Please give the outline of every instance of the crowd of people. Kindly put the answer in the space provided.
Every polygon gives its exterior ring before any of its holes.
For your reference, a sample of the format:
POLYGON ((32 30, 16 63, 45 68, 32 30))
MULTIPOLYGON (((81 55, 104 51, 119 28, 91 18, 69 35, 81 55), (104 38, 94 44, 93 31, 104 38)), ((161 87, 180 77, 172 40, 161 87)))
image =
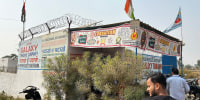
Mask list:
POLYGON ((159 72, 157 72, 151 75, 147 78, 147 90, 149 93, 150 97, 149 98, 145 98, 142 100, 185 100, 185 94, 189 92, 190 90, 190 88, 185 79, 184 79, 178 75, 179 73, 178 69, 176 68, 172 68, 171 76, 167 78, 161 73, 159 72))

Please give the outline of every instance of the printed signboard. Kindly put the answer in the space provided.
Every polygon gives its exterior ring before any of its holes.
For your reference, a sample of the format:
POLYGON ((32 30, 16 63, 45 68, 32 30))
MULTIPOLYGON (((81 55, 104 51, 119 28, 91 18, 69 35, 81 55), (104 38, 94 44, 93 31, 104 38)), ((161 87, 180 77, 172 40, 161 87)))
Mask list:
POLYGON ((149 55, 145 54, 142 54, 143 57, 142 60, 145 67, 144 69, 148 71, 149 72, 162 72, 162 57, 149 55))
POLYGON ((18 64, 18 68, 30 68, 37 69, 41 67, 41 40, 40 38, 37 38, 33 39, 20 42, 19 45, 19 51, 18 64))
POLYGON ((66 30, 63 30, 59 31, 52 33, 42 36, 42 48, 41 53, 42 51, 42 57, 55 56, 63 54, 66 54, 67 52, 68 41, 66 40, 68 40, 67 36, 67 32, 66 30))
POLYGON ((180 56, 180 43, 171 40, 164 37, 149 30, 145 29, 141 27, 136 29, 132 29, 130 28, 130 24, 125 24, 123 25, 114 27, 106 28, 101 28, 93 30, 87 30, 73 31, 71 37, 71 44, 69 44, 73 47, 78 47, 93 48, 116 47, 125 47, 129 46, 130 47, 137 47, 144 50, 147 50, 155 52, 166 55, 176 56, 180 56))
POLYGON ((130 25, 129 24, 125 24, 120 26, 108 28, 102 28, 94 30, 89 30, 73 31, 71 37, 71 46, 76 47, 89 47, 93 48, 104 47, 114 47, 125 46, 129 46, 136 47, 138 44, 139 39, 141 36, 141 34, 137 31, 139 30, 130 29, 130 25))
POLYGON ((18 64, 18 68, 21 69, 26 69, 31 70, 29 69, 35 70, 35 69, 39 70, 43 69, 46 63, 46 60, 50 57, 58 56, 62 54, 66 54, 67 52, 68 40, 67 36, 67 32, 66 30, 62 30, 56 32, 41 36, 42 37, 34 38, 29 40, 23 41, 19 43, 19 51, 18 64))
POLYGON ((151 51, 166 55, 176 56, 180 56, 180 43, 173 41, 168 39, 153 32, 147 30, 148 32, 147 40, 147 44, 145 49, 151 51))
POLYGON ((67 30, 63 30, 59 31, 45 35, 42 36, 42 46, 41 50, 42 56, 42 67, 43 69, 46 63, 47 63, 47 59, 50 58, 52 58, 56 56, 60 56, 62 54, 66 54, 67 52, 68 45, 68 41, 67 30))

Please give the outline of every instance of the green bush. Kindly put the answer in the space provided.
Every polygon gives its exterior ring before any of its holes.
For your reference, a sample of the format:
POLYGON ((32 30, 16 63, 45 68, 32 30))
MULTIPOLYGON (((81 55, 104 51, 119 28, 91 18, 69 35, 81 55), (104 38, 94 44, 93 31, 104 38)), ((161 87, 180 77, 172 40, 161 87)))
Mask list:
MULTIPOLYGON (((65 55, 62 55, 53 59, 48 59, 48 63, 45 67, 50 70, 43 71, 44 81, 43 85, 44 85, 48 92, 47 98, 52 95, 56 96, 56 100, 60 100, 65 98, 65 100, 69 100, 73 97, 79 98, 84 97, 88 100, 97 100, 101 99, 106 100, 116 100, 119 98, 126 98, 126 100, 140 100, 144 94, 143 87, 137 84, 137 80, 141 80, 143 75, 142 71, 143 71, 144 66, 142 62, 142 55, 136 55, 131 50, 127 50, 122 54, 116 53, 114 57, 109 55, 105 57, 103 54, 91 54, 90 52, 86 52, 79 58, 70 61, 69 56, 65 55), (95 90, 102 92, 100 93, 95 93, 95 90)), ((78 99, 73 99, 76 100, 78 99)))
POLYGON ((145 85, 138 85, 134 86, 130 86, 124 89, 124 98, 126 98, 126 100, 142 100, 143 96, 144 98, 145 89, 146 91, 145 85))

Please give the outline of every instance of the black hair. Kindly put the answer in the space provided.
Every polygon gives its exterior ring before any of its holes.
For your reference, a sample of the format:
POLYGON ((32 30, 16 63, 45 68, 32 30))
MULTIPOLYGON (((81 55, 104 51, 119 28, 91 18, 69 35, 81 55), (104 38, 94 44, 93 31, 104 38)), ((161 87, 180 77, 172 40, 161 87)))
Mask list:
POLYGON ((179 70, 176 68, 172 68, 172 72, 177 75, 179 74, 179 70))
POLYGON ((163 87, 161 88, 166 89, 166 78, 163 74, 159 72, 155 72, 155 73, 150 75, 147 79, 148 81, 149 77, 154 84, 156 83, 158 83, 163 87))

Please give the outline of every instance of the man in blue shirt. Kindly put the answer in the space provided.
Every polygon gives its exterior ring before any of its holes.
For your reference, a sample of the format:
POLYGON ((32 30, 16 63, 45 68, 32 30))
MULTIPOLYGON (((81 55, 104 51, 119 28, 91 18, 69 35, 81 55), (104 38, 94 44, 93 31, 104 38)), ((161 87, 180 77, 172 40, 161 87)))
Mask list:
POLYGON ((171 71, 172 76, 168 78, 167 79, 167 90, 170 96, 176 99, 177 100, 185 100, 185 95, 188 91, 189 93, 190 88, 186 81, 184 81, 186 80, 182 78, 178 75, 179 73, 179 72, 177 68, 172 68, 172 73, 171 71))

